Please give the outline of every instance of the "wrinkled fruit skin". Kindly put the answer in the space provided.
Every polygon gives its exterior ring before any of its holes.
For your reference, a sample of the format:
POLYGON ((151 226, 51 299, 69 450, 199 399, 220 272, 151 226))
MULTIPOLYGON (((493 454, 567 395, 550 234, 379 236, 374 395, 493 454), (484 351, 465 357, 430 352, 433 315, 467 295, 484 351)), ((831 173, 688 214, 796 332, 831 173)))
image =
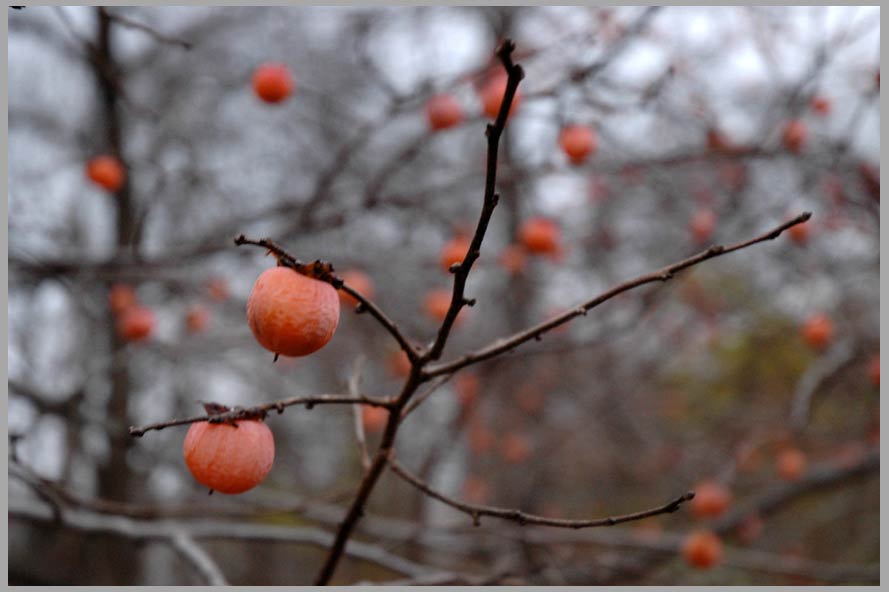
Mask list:
POLYGON ((264 101, 270 103, 279 103, 291 95, 293 91, 294 85, 292 76, 288 68, 281 64, 271 64, 265 64, 257 68, 253 76, 253 84, 254 90, 258 97, 264 101))
POLYGON ((272 468, 275 450, 272 432, 263 422, 254 420, 238 420, 237 427, 227 424, 213 424, 202 422, 192 424, 186 435, 183 452, 187 467, 197 481, 212 490, 228 494, 242 493, 253 488, 263 481, 272 468))
POLYGON ((247 322, 259 344, 277 354, 294 357, 311 354, 326 345, 334 335, 340 317, 340 304, 337 292, 331 285, 302 275, 287 267, 277 267, 263 272, 256 281, 247 303, 247 322))

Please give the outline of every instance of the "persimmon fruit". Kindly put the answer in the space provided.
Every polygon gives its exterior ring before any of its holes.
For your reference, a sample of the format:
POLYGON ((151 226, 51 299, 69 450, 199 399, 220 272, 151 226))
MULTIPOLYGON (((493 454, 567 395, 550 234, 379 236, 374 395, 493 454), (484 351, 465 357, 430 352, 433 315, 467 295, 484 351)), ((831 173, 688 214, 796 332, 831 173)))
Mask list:
POLYGON ((527 254, 523 246, 516 244, 509 244, 500 253, 497 260, 500 266, 510 275, 516 275, 523 272, 527 263, 527 254))
POLYGON ((254 488, 264 480, 272 468, 275 454, 274 438, 271 431, 264 422, 256 420, 238 420, 236 424, 199 422, 192 424, 187 433, 183 447, 184 458, 189 471, 199 483, 215 491, 227 494, 239 494, 254 488))
POLYGON ((392 375, 398 378, 406 378, 410 373, 412 366, 407 354, 403 350, 399 349, 390 354, 387 360, 387 368, 392 375))
POLYGON ((227 282, 223 279, 219 277, 212 277, 206 283, 206 290, 210 299, 217 302, 222 302, 228 299, 229 295, 229 290, 227 282))
POLYGON ((471 240, 466 235, 459 235, 446 242, 441 251, 440 256, 440 267, 447 272, 454 263, 461 263, 467 254, 471 244, 471 240))
POLYGON ((506 462, 513 464, 518 464, 527 460, 531 455, 531 446, 527 438, 522 432, 512 431, 505 435, 501 442, 500 449, 501 455, 506 462))
POLYGON ((527 220, 519 229, 519 239, 521 243, 529 253, 536 254, 556 255, 561 249, 561 232, 557 223, 549 218, 539 217, 535 217, 527 220))
POLYGON ((386 408, 364 405, 362 408, 362 423, 366 433, 374 433, 382 431, 388 421, 389 413, 386 408))
POLYGON ((88 178, 95 184, 105 189, 110 192, 118 192, 123 186, 126 179, 126 172, 120 160, 113 156, 109 155, 99 155, 89 160, 86 167, 86 173, 88 178))
POLYGON ((782 479, 789 481, 794 481, 799 479, 806 469, 807 461, 805 453, 795 448, 788 448, 781 452, 776 459, 776 468, 779 475, 782 479))
MULTIPOLYGON (((426 315, 435 322, 443 322, 449 309, 452 297, 452 291, 449 289, 441 288, 429 291, 426 295, 423 302, 423 309, 426 315)), ((467 313, 467 308, 463 307, 458 314, 454 322, 455 327, 463 321, 467 313)))
POLYGON ((786 123, 782 131, 782 143, 789 152, 796 153, 800 152, 808 136, 808 131, 806 126, 801 120, 792 120, 786 123))
POLYGON ((804 245, 808 242, 810 231, 810 223, 807 221, 793 226, 788 229, 788 235, 794 242, 800 245, 804 245))
POLYGON ((463 494, 469 503, 478 504, 486 503, 490 495, 490 488, 486 480, 479 476, 471 475, 466 477, 463 486, 463 494))
POLYGON ((108 298, 109 308, 114 315, 120 315, 131 307, 137 304, 137 298, 136 293, 133 287, 129 285, 120 283, 112 286, 109 291, 108 298))
MULTIPOLYGON (((498 116, 507 86, 508 78, 505 73, 498 73, 493 76, 485 83, 480 92, 483 111, 489 118, 494 119, 498 116)), ((522 101, 522 95, 517 88, 508 114, 510 117, 519 107, 522 101)))
POLYGON ((209 310, 204 306, 200 304, 194 304, 186 311, 185 322, 186 328, 189 333, 200 333, 206 330, 209 325, 210 317, 209 310))
POLYGON ((829 345, 833 338, 835 331, 833 321, 824 313, 813 315, 806 320, 801 330, 802 336, 805 342, 814 349, 818 350, 822 350, 829 345))
POLYGON ((702 208, 695 212, 689 224, 689 229, 692 235, 693 239, 696 243, 704 243, 710 240, 717 225, 717 217, 714 211, 708 208, 702 208))
POLYGON ((478 375, 473 372, 465 372, 458 375, 454 380, 454 387, 461 409, 466 410, 470 408, 474 405, 480 389, 480 381, 478 375))
POLYGON ((254 91, 259 98, 268 103, 279 103, 287 98, 293 93, 294 85, 292 74, 286 65, 278 63, 267 63, 261 65, 254 71, 252 83, 254 91))
POLYGON ((764 523, 762 518, 757 513, 752 513, 742 520, 735 530, 737 535, 741 541, 747 544, 751 543, 760 537, 764 529, 764 523))
POLYGON ((721 541, 717 535, 709 531, 702 530, 691 532, 686 538, 682 547, 682 554, 687 563, 691 566, 700 569, 708 569, 714 566, 721 561, 723 554, 723 546, 721 541))
POLYGON ((333 337, 339 321, 340 305, 336 290, 330 284, 303 275, 287 267, 276 267, 263 272, 256 281, 247 302, 247 322, 259 345, 277 354, 295 357, 308 355, 324 347, 333 337))
POLYGON ((581 125, 571 125, 562 129, 559 138, 559 143, 563 151, 568 157, 572 164, 579 164, 585 161, 588 157, 596 152, 598 145, 597 137, 593 128, 581 125))
POLYGON ((437 131, 447 129, 459 125, 464 119, 463 111, 458 101, 451 95, 442 94, 431 97, 426 105, 426 115, 431 129, 437 131))
POLYGON ((880 384, 880 361, 879 354, 874 354, 871 358, 868 365, 868 377, 871 383, 874 387, 879 388, 880 384))
POLYGON ((813 112, 820 116, 827 116, 830 112, 832 106, 830 100, 822 96, 818 96, 816 95, 811 98, 809 105, 813 112))
POLYGON ((117 332, 122 339, 132 342, 141 341, 150 337, 153 332, 155 324, 155 316, 152 310, 146 307, 138 305, 132 305, 124 311, 117 319, 117 332))
POLYGON ((690 503, 691 514, 697 518, 715 518, 723 514, 731 504, 732 496, 729 490, 723 484, 710 480, 699 483, 694 489, 695 496, 690 503))
POLYGON ((467 438, 470 451, 476 454, 483 454, 491 450, 494 443, 494 436, 490 430, 478 421, 474 421, 467 426, 467 438))

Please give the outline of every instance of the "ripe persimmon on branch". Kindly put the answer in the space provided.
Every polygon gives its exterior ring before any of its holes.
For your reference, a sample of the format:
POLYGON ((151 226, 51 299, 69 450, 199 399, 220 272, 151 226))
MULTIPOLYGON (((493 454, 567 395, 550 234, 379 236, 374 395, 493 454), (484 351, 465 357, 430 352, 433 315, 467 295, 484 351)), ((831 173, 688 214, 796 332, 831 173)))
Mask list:
MULTIPOLYGON (((810 213, 803 213, 754 238, 728 246, 715 245, 688 258, 623 283, 549 320, 493 342, 487 346, 449 362, 438 363, 461 309, 475 303, 465 293, 467 279, 480 253, 492 217, 499 200, 496 187, 499 144, 524 73, 522 67, 513 61, 514 44, 507 39, 496 52, 506 74, 506 81, 494 122, 486 125, 487 149, 486 171, 481 213, 463 258, 450 266, 454 281, 448 305, 434 339, 425 347, 415 346, 402 332, 394 321, 367 297, 338 277, 331 263, 318 260, 304 264, 271 239, 250 239, 242 234, 235 238, 235 245, 251 245, 265 249, 276 257, 279 266, 323 284, 304 284, 307 290, 321 290, 325 295, 318 302, 331 303, 330 286, 347 294, 359 303, 355 312, 369 312, 400 346, 410 363, 410 368, 399 395, 380 400, 356 394, 354 384, 350 395, 321 395, 292 398, 244 409, 223 409, 216 413, 129 429, 132 436, 140 436, 150 430, 205 421, 210 423, 236 425, 238 420, 260 420, 273 409, 281 413, 286 406, 304 404, 308 407, 317 404, 355 404, 381 407, 389 413, 378 448, 370 459, 363 455, 364 476, 346 513, 339 524, 325 561, 315 580, 315 584, 327 584, 331 579, 379 478, 387 467, 423 493, 470 515, 477 524, 479 516, 490 516, 528 524, 578 529, 613 525, 676 511, 695 494, 689 492, 661 506, 621 516, 587 520, 562 520, 529 514, 518 510, 466 504, 434 490, 420 478, 410 473, 393 459, 395 439, 403 419, 426 399, 436 387, 465 367, 503 354, 564 324, 622 293, 647 284, 669 281, 677 273, 703 262, 778 237, 783 231, 809 220, 810 213), (418 388, 431 381, 430 388, 415 398, 418 388)), ((268 335, 280 328, 279 314, 263 320, 262 315, 251 309, 262 279, 261 275, 248 302, 248 321, 259 343, 277 355, 282 353, 278 335, 268 335)), ((273 288, 265 288, 283 299, 295 294, 280 295, 281 291, 295 291, 294 277, 282 272, 273 288)), ((312 351, 323 346, 335 328, 339 313, 338 305, 334 311, 327 310, 326 338, 312 345, 312 351)), ((292 305, 303 306, 302 300, 293 300, 292 305)))

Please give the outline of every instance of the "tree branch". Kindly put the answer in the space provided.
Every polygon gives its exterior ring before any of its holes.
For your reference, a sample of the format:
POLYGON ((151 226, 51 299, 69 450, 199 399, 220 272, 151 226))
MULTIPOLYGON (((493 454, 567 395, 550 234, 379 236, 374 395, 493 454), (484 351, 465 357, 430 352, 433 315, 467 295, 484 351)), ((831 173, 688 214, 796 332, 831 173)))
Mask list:
MULTIPOLYGON (((367 449, 365 433, 363 422, 362 406, 355 403, 352 407, 355 432, 362 468, 365 473, 370 469, 370 460, 367 449)), ((353 366, 353 370, 349 379, 348 384, 349 394, 352 396, 358 396, 360 387, 361 376, 365 359, 363 355, 357 358, 353 366)))
POLYGON ((755 244, 777 238, 781 233, 791 227, 809 220, 811 216, 810 212, 805 212, 767 232, 754 238, 727 247, 716 245, 691 257, 663 268, 657 271, 632 279, 613 288, 588 301, 581 304, 558 316, 510 336, 499 339, 487 346, 449 362, 431 366, 425 370, 426 376, 435 376, 453 372, 469 365, 497 356, 533 339, 538 339, 547 332, 566 323, 576 317, 586 315, 588 311, 622 293, 650 283, 665 282, 673 278, 679 272, 707 260, 749 247, 755 244))
POLYGON ((106 8, 102 8, 110 20, 124 27, 140 31, 148 35, 159 42, 179 46, 186 50, 192 49, 192 44, 184 40, 173 37, 160 32, 145 24, 131 20, 114 12, 109 12, 106 8))
POLYGON ((177 551, 203 576, 207 584, 213 586, 226 586, 228 583, 224 575, 219 567, 209 554, 188 535, 183 530, 170 537, 170 544, 177 551))
POLYGON ((529 514, 519 510, 467 504, 434 490, 425 482, 411 473, 394 459, 389 459, 389 465, 391 470, 400 477, 424 493, 455 509, 467 514, 471 517, 475 526, 479 526, 481 516, 488 516, 513 521, 523 525, 536 525, 575 529, 609 526, 636 521, 657 515, 676 512, 682 504, 694 498, 694 492, 688 492, 668 503, 658 507, 626 515, 594 519, 573 520, 550 518, 529 514))
MULTIPOLYGON (((88 534, 110 534, 133 540, 156 540, 169 541, 182 531, 193 539, 211 539, 299 544, 325 548, 331 545, 333 538, 329 532, 316 528, 284 526, 222 520, 179 521, 161 520, 135 520, 124 516, 92 513, 81 510, 66 509, 63 514, 63 527, 88 534)), ((344 551, 346 555, 376 564, 391 571, 413 577, 438 572, 436 568, 415 563, 393 554, 377 546, 352 540, 344 551)), ((52 521, 52 511, 42 503, 22 500, 10 500, 8 517, 38 522, 52 521)))
POLYGON ((453 265, 451 269, 455 276, 451 303, 432 346, 423 356, 423 361, 436 360, 440 357, 457 316, 464 305, 475 303, 466 299, 464 295, 466 281, 473 264, 480 255, 480 249, 492 215, 499 199, 496 189, 496 178, 499 141, 504 130, 517 88, 524 76, 524 71, 520 65, 513 63, 512 56, 515 46, 511 40, 505 40, 496 53, 507 73, 507 84, 496 121, 486 127, 487 145, 487 161, 483 205, 477 226, 466 255, 461 263, 453 265))
POLYGON ((149 431, 206 421, 213 423, 262 418, 270 411, 274 410, 279 413, 283 413, 284 408, 296 405, 305 405, 308 410, 318 404, 357 404, 381 407, 391 407, 392 401, 385 399, 377 399, 362 395, 357 396, 330 394, 322 394, 320 395, 298 396, 245 408, 237 407, 228 412, 212 415, 207 414, 151 424, 139 427, 131 426, 128 431, 131 436, 140 437, 149 431))

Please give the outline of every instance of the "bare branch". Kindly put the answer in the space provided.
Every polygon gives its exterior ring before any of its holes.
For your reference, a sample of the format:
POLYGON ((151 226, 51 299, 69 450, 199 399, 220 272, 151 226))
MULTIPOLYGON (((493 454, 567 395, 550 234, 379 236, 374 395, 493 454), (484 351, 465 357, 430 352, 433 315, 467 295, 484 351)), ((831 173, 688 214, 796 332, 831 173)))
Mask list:
POLYGON ((406 406, 401 413, 401 420, 403 420, 444 384, 449 381, 453 374, 446 374, 437 377, 427 386, 423 392, 413 398, 406 406))
MULTIPOLYGON (((179 533, 184 532, 193 539, 210 539, 284 543, 309 545, 327 549, 332 543, 333 538, 329 532, 316 528, 296 527, 223 520, 176 521, 166 520, 135 520, 124 516, 100 514, 78 510, 67 509, 63 514, 63 527, 84 533, 104 533, 135 540, 170 540, 179 533)), ((413 577, 436 572, 436 568, 415 563, 393 554, 377 546, 352 540, 343 552, 351 557, 374 563, 391 571, 413 577)), ((8 512, 10 520, 14 518, 46 523, 52 519, 52 511, 43 504, 21 500, 10 500, 8 512)))
MULTIPOLYGON (((352 406, 356 439, 359 450, 360 458, 362 467, 365 473, 370 469, 370 460, 367 449, 365 433, 363 423, 362 411, 363 406, 356 404, 352 406)), ((365 359, 363 355, 356 359, 348 384, 349 392, 351 396, 358 396, 360 387, 361 376, 365 359)))
POLYGON ((613 288, 588 301, 581 304, 558 316, 510 336, 499 339, 487 346, 449 362, 431 366, 425 370, 426 376, 435 376, 453 372, 469 365, 497 356, 533 339, 538 339, 547 332, 577 317, 586 315, 588 311, 622 293, 650 283, 665 282, 671 279, 679 272, 707 260, 749 247, 755 244, 777 238, 781 233, 791 227, 809 220, 811 216, 810 212, 805 212, 769 231, 754 238, 727 247, 716 245, 691 257, 663 268, 657 271, 632 279, 613 288))
POLYGON ((116 12, 109 12, 106 8, 101 9, 105 12, 110 20, 124 27, 140 31, 147 34, 154 39, 162 43, 179 46, 186 50, 192 49, 192 44, 187 41, 167 35, 158 31, 147 25, 122 16, 116 12))
POLYGON ((786 505, 809 493, 822 492, 829 488, 843 484, 850 480, 865 477, 875 473, 879 474, 880 464, 879 459, 880 455, 878 447, 865 453, 858 462, 846 466, 824 465, 813 468, 799 480, 772 488, 746 501, 720 519, 714 526, 715 531, 721 533, 727 532, 736 527, 752 512, 764 516, 778 511, 786 505))
POLYGON ((394 473, 427 495, 471 516, 474 525, 478 526, 483 515, 513 521, 523 525, 536 525, 575 529, 610 526, 639 520, 657 515, 676 512, 682 504, 694 498, 694 492, 688 492, 670 502, 659 507, 621 516, 592 519, 574 520, 550 518, 529 514, 519 510, 467 504, 434 490, 425 482, 411 473, 394 459, 390 459, 389 466, 394 473))
POLYGON ((473 264, 479 258, 482 243, 490 220, 499 198, 496 192, 496 180, 499 143, 519 84, 525 75, 521 66, 513 63, 512 56, 515 46, 511 40, 505 40, 496 52, 507 72, 507 84, 496 121, 486 127, 487 145, 487 154, 486 177, 482 210, 468 250, 462 262, 453 269, 455 278, 451 303, 432 346, 423 357, 424 362, 428 360, 436 360, 440 357, 457 316, 463 306, 469 303, 464 294, 466 281, 473 264))
POLYGON ((852 360, 855 352, 851 343, 846 340, 837 344, 828 351, 826 355, 808 367, 799 380, 794 391, 793 403, 789 420, 791 428, 797 431, 802 430, 808 421, 812 398, 825 381, 834 376, 852 360))
POLYGON ((219 567, 209 554, 189 536, 184 531, 180 531, 170 538, 170 544, 177 551, 194 567, 197 572, 203 576, 207 584, 213 586, 224 586, 228 585, 224 575, 219 567))
POLYGON ((319 394, 321 395, 298 396, 267 403, 247 408, 237 407, 230 411, 212 416, 208 414, 156 423, 139 427, 131 426, 128 431, 131 436, 140 437, 149 431, 206 421, 217 423, 240 420, 264 418, 272 409, 282 414, 284 408, 296 405, 305 405, 307 409, 322 404, 357 404, 381 407, 388 407, 392 404, 391 400, 374 398, 363 395, 353 396, 333 394, 319 394))

